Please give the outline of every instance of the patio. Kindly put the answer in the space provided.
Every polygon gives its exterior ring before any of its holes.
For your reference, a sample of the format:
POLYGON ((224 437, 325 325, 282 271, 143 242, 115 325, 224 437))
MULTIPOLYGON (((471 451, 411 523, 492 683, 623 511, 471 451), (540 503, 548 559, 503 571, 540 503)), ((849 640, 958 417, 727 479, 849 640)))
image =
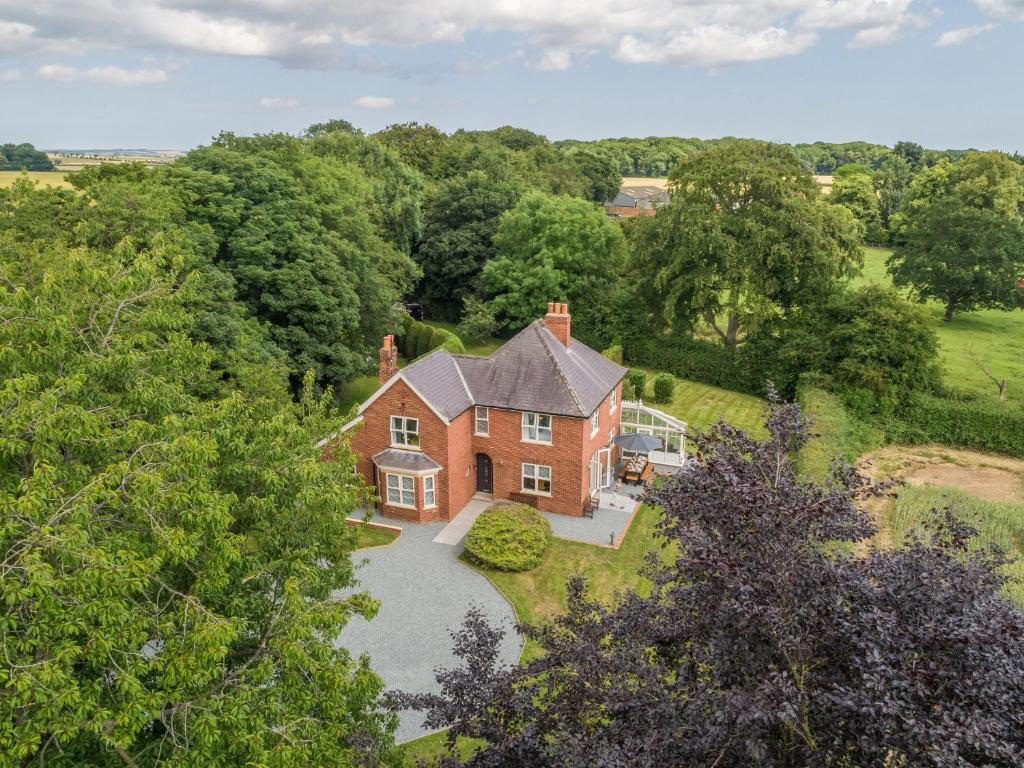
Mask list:
POLYGON ((555 537, 586 543, 607 546, 614 546, 620 543, 640 503, 640 497, 646 489, 642 486, 617 483, 613 487, 602 491, 600 501, 593 518, 583 517, 575 517, 547 512, 541 512, 550 523, 555 537))

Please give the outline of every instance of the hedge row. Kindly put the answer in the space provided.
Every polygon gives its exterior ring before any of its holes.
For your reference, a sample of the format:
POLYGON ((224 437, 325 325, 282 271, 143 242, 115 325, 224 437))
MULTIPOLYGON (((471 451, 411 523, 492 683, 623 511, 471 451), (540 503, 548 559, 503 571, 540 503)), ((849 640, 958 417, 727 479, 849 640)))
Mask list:
POLYGON ((910 397, 898 408, 896 421, 890 428, 891 438, 900 442, 923 443, 934 442, 956 447, 990 451, 1024 458, 1024 408, 1009 406, 1004 403, 975 399, 918 394, 910 397))
POLYGON ((678 377, 761 396, 765 395, 767 381, 771 380, 783 395, 791 397, 795 390, 797 373, 781 363, 775 345, 751 340, 735 349, 731 349, 721 344, 682 336, 668 335, 653 335, 626 346, 626 358, 629 364, 668 372, 678 377))
POLYGON ((414 359, 438 348, 442 348, 454 354, 465 354, 466 350, 462 340, 455 334, 445 329, 435 327, 425 323, 410 319, 404 322, 404 331, 397 337, 398 348, 408 359, 414 359))

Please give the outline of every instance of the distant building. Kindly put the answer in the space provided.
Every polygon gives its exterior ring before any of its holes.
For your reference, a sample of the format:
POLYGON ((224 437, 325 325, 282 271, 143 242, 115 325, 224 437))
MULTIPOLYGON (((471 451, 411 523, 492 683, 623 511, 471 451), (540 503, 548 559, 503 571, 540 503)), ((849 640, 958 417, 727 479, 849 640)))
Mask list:
POLYGON ((668 202, 670 198, 667 191, 662 187, 650 185, 636 186, 632 185, 628 186, 623 185, 614 199, 604 207, 609 216, 620 218, 639 216, 654 216, 657 207, 668 202))

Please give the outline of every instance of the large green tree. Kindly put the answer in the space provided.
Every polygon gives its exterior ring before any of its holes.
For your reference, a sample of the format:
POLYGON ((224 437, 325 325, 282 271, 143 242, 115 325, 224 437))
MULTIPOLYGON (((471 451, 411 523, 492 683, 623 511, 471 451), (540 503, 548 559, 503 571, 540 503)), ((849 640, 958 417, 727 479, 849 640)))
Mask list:
POLYGON ((735 347, 754 324, 830 293, 837 280, 860 265, 862 228, 847 208, 823 202, 816 181, 803 168, 791 148, 751 140, 723 143, 677 165, 670 174, 671 202, 634 228, 635 271, 650 283, 649 295, 662 308, 668 321, 685 323, 705 320, 726 345, 735 347))
POLYGON ((830 203, 845 205, 863 226, 866 240, 871 243, 879 243, 884 239, 880 211, 879 196, 873 184, 871 174, 850 172, 836 175, 832 190, 827 199, 830 203))
POLYGON ((606 216, 602 208, 586 201, 570 197, 554 196, 533 192, 523 196, 515 207, 503 215, 494 239, 498 255, 485 265, 481 277, 483 289, 502 318, 514 328, 522 327, 543 314, 546 303, 552 300, 569 301, 574 314, 588 311, 604 301, 617 282, 625 260, 625 241, 620 227, 606 216))
POLYGON ((346 450, 324 463, 315 442, 338 421, 308 389, 298 404, 291 400, 282 374, 260 367, 236 378, 237 390, 225 394, 213 384, 209 350, 192 341, 191 297, 202 274, 185 269, 176 247, 159 244, 139 253, 125 239, 113 249, 55 246, 34 249, 19 242, 0 232, 0 553, 0 631, 4 649, 0 672, 0 766, 147 768, 151 766, 348 766, 389 761, 392 719, 377 713, 380 679, 332 641, 353 613, 372 614, 372 601, 361 595, 338 600, 334 591, 353 585, 352 534, 344 519, 364 497, 346 450))
POLYGON ((428 203, 424 235, 415 255, 423 271, 423 278, 417 291, 432 315, 451 321, 457 320, 462 312, 465 299, 477 293, 479 276, 485 264, 497 254, 493 240, 501 215, 515 205, 521 193, 517 187, 506 181, 491 178, 482 171, 471 171, 465 175, 442 182, 428 203))
POLYGON ((956 312, 985 308, 1010 310, 1024 307, 1024 292, 1017 285, 1017 280, 1024 276, 1024 169, 1003 153, 995 152, 969 154, 957 163, 942 162, 918 175, 900 212, 893 220, 893 238, 896 249, 887 262, 895 285, 909 289, 918 300, 938 299, 945 308, 944 320, 951 321, 956 312))

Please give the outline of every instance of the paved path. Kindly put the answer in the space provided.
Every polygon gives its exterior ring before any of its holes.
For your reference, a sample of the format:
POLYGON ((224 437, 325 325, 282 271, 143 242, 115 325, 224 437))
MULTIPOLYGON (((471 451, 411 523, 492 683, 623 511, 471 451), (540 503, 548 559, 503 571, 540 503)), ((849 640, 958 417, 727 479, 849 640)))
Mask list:
MULTIPOLYGON (((369 622, 355 616, 336 641, 357 656, 366 653, 388 688, 416 692, 438 691, 434 675, 435 668, 454 666, 457 661, 451 652, 451 631, 458 629, 470 605, 479 605, 493 621, 508 630, 500 651, 502 660, 509 665, 517 663, 523 643, 514 630, 515 619, 513 609, 488 580, 457 559, 463 546, 434 543, 433 539, 445 528, 444 523, 416 524, 386 521, 403 528, 401 536, 391 545, 358 551, 353 556, 357 564, 365 558, 365 563, 356 570, 360 588, 382 602, 377 616, 369 622)), ((396 739, 401 742, 426 734, 420 714, 402 711, 396 739)))
POLYGON ((433 543, 453 545, 457 545, 461 543, 472 525, 482 512, 494 502, 478 499, 472 499, 437 535, 433 540, 433 543))

